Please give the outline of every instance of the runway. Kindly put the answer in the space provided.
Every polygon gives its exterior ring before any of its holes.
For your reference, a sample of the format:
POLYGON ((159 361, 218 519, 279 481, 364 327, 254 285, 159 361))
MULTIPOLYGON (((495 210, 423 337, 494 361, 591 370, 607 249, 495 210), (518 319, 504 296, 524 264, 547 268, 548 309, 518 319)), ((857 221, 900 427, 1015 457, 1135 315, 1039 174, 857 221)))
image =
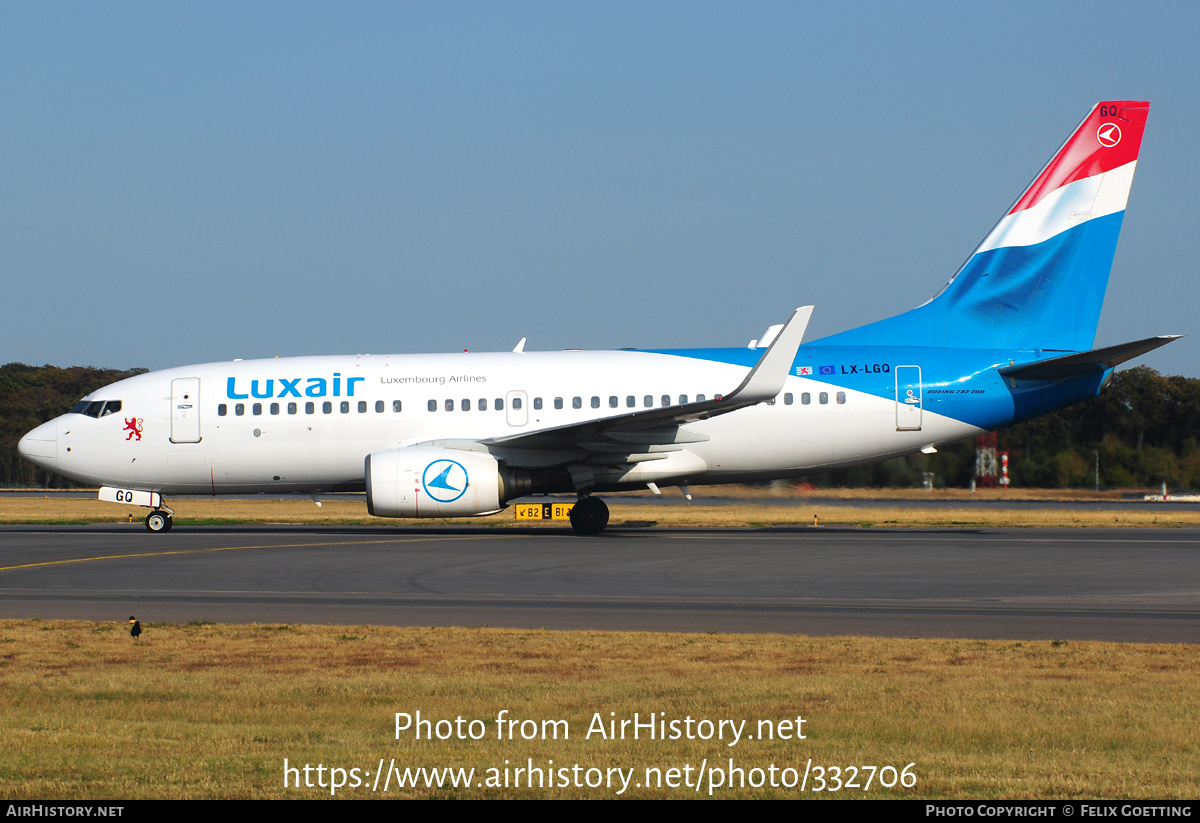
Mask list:
POLYGON ((828 635, 1200 642, 1200 530, 939 529, 927 530, 780 528, 754 530, 612 529, 599 538, 577 538, 567 530, 463 529, 372 527, 178 527, 168 534, 152 535, 137 526, 0 527, 0 617, 123 621, 134 613, 143 623, 188 621, 465 626, 700 632, 771 632, 828 635))

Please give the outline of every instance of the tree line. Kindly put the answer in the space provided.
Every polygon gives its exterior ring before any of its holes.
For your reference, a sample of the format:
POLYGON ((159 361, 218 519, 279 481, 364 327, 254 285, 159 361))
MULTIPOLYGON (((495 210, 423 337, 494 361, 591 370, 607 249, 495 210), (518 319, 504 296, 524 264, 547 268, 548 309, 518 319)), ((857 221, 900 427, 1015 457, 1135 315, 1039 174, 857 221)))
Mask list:
MULTIPOLYGON (((1173 489, 1200 489, 1200 379, 1163 375, 1143 365, 1116 373, 1109 385, 1097 398, 999 432, 999 448, 1010 453, 1009 473, 1013 486, 1053 488, 1094 486, 1098 461, 1100 487, 1156 487, 1164 481, 1173 489)), ((104 385, 148 371, 142 368, 123 370, 78 367, 30 366, 14 363, 0 367, 0 487, 61 488, 72 484, 21 459, 16 449, 19 439, 36 426, 68 411, 80 398, 104 385)), ((967 487, 975 472, 975 442, 970 440, 940 448, 934 455, 918 454, 866 466, 826 473, 806 479, 818 486, 921 487, 924 473, 932 471, 936 486, 967 487)))

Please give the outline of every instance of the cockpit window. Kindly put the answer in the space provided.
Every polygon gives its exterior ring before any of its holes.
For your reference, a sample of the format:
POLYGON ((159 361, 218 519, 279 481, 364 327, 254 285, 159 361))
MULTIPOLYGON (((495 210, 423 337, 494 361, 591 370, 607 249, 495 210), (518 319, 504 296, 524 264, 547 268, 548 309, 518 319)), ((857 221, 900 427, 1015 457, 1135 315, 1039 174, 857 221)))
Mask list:
POLYGON ((97 418, 120 412, 122 408, 122 401, 117 400, 103 401, 92 401, 82 400, 70 409, 69 413, 75 413, 97 418))

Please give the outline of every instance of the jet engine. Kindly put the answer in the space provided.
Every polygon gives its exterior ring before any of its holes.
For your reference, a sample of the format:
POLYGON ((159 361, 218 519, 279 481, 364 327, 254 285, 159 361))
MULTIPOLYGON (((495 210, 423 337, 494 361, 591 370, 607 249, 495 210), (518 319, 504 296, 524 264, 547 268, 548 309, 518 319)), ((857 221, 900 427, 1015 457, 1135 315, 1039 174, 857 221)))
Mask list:
POLYGON ((511 469, 488 452, 428 445, 389 448, 369 455, 365 460, 365 475, 368 510, 371 515, 382 517, 433 517, 485 515, 501 510, 508 500, 528 493, 532 483, 526 473, 511 469))

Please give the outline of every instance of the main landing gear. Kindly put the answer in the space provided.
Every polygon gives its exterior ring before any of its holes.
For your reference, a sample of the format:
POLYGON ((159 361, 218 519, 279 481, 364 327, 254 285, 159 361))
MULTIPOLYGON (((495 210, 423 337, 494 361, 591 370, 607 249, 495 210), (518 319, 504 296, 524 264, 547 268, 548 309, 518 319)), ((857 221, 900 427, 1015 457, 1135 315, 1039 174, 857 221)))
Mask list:
POLYGON ((155 509, 145 518, 145 524, 148 530, 154 533, 159 533, 169 531, 173 525, 173 512, 169 510, 155 509))
POLYGON ((580 498, 572 508, 569 516, 572 528, 577 535, 597 535, 607 526, 609 519, 609 509, 602 499, 586 496, 580 498))

